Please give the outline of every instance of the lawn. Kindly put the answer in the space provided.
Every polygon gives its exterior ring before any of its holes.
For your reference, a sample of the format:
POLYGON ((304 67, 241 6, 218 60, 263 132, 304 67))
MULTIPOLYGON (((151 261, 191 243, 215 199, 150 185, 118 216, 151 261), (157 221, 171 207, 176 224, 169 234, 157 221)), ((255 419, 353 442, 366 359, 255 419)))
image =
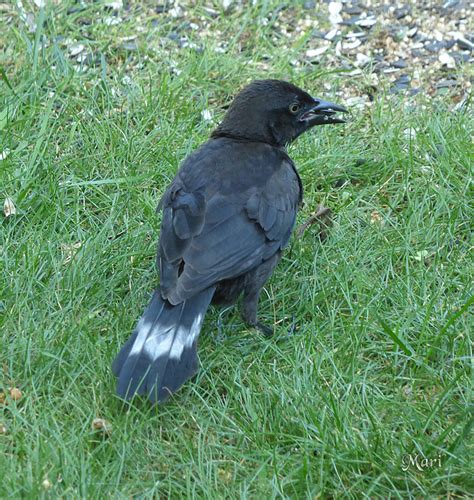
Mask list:
MULTIPOLYGON (((302 29, 285 38, 274 34, 286 19, 303 20, 308 16, 326 26, 324 11, 296 2, 283 12, 278 2, 257 2, 224 10, 219 2, 156 8, 156 2, 133 2, 125 6, 68 2, 0 4, 0 200, 5 209, 0 218, 0 497, 193 498, 467 497, 472 494, 471 378, 472 354, 472 196, 471 179, 473 123, 465 86, 409 94, 390 92, 389 75, 374 86, 370 67, 351 73, 332 64, 333 44, 319 64, 307 63, 302 55, 315 41, 302 29), (244 326, 236 309, 210 309, 200 338, 200 373, 164 406, 154 408, 139 400, 126 405, 115 396, 111 362, 135 325, 157 281, 154 259, 160 219, 155 206, 185 156, 207 139, 234 94, 249 80, 270 77, 290 80, 314 94, 348 106, 352 111, 347 125, 317 128, 288 148, 304 181, 305 199, 297 224, 305 223, 320 204, 331 209, 334 219, 322 243, 313 224, 291 243, 262 297, 260 315, 276 329, 271 340, 244 326)), ((451 72, 461 82, 468 81, 468 64, 457 64, 451 72)), ((429 73, 418 77, 421 89, 429 88, 429 73)))

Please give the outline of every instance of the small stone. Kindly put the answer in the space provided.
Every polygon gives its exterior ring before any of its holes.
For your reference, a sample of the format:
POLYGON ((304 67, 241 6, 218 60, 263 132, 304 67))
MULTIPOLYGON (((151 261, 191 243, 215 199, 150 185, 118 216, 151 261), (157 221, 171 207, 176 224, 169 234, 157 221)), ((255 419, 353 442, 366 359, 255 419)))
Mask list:
MULTIPOLYGON (((471 58, 470 54, 465 52, 457 51, 454 52, 452 51, 451 50, 450 54, 455 60, 456 62, 460 63, 469 62, 471 58)), ((0 155, 1 157, 1 153, 0 155)))
POLYGON ((405 74, 404 74, 395 80, 389 92, 392 94, 396 93, 395 94, 408 89, 410 85, 411 80, 409 76, 405 74))
POLYGON ((180 34, 179 33, 175 31, 171 31, 168 35, 167 38, 178 43, 180 42, 181 38, 180 34))
POLYGON ((409 38, 413 38, 416 34, 418 30, 418 26, 417 28, 416 26, 408 30, 407 35, 409 38))
POLYGON ((402 59, 398 59, 398 60, 392 63, 391 65, 395 68, 402 69, 407 67, 407 65, 406 61, 402 59))
POLYGON ((93 61, 93 57, 89 54, 80 54, 76 59, 78 63, 86 65, 88 65, 90 64, 88 63, 93 61))
POLYGON ((73 58, 74 57, 78 55, 85 49, 84 45, 80 44, 75 44, 77 45, 72 45, 69 49, 70 54, 73 58))
POLYGON ((371 62, 371 58, 368 56, 362 53, 357 53, 356 56, 356 66, 361 67, 365 66, 371 62))
POLYGON ((174 7, 169 10, 169 15, 174 18, 177 18, 182 16, 183 15, 183 11, 181 7, 179 5, 175 5, 174 7))
POLYGON ((453 79, 443 79, 436 84, 436 88, 438 89, 447 88, 453 87, 458 85, 458 81, 453 79))
POLYGON ((201 115, 204 121, 212 121, 213 119, 213 115, 211 111, 206 109, 201 112, 201 115))
POLYGON ((424 44, 424 48, 430 52, 435 53, 435 52, 439 52, 441 49, 445 48, 445 43, 442 41, 436 41, 432 42, 429 42, 424 44))
POLYGON ((423 51, 419 49, 412 49, 411 52, 412 57, 417 58, 425 57, 423 56, 425 55, 423 51))
POLYGON ((410 12, 410 8, 407 6, 403 6, 403 7, 395 9, 394 14, 395 18, 398 20, 399 20, 407 16, 410 12))
POLYGON ((7 433, 7 428, 4 424, 0 424, 0 435, 3 435, 7 433))
POLYGON ((467 50, 474 50, 474 43, 461 36, 462 37, 458 37, 456 41, 460 49, 467 50))
POLYGON ((456 64, 455 60, 451 55, 446 52, 441 52, 438 58, 442 65, 447 67, 447 68, 451 69, 455 68, 456 64))
POLYGON ((344 12, 349 15, 358 15, 362 14, 363 10, 358 6, 356 5, 353 5, 349 6, 344 6, 343 9, 344 12))

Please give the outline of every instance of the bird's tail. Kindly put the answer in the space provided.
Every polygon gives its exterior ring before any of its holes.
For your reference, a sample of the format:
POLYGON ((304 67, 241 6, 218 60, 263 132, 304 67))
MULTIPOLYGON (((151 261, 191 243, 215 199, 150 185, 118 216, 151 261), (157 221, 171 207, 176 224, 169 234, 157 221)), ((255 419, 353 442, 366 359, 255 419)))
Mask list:
POLYGON ((162 402, 179 389, 183 383, 195 374, 198 366, 197 353, 197 340, 205 314, 216 287, 211 287, 175 306, 162 299, 159 290, 155 290, 151 300, 134 331, 113 362, 112 370, 118 378, 117 393, 121 398, 130 399, 135 394, 147 394, 151 402, 162 402))

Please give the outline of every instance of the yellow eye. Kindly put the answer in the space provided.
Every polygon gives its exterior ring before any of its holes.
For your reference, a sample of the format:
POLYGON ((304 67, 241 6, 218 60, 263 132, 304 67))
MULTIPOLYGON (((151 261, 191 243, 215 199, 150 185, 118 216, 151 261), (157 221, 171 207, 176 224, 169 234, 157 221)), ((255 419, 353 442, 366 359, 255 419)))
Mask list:
POLYGON ((296 114, 300 109, 300 107, 299 103, 295 102, 290 105, 289 110, 292 114, 296 114))

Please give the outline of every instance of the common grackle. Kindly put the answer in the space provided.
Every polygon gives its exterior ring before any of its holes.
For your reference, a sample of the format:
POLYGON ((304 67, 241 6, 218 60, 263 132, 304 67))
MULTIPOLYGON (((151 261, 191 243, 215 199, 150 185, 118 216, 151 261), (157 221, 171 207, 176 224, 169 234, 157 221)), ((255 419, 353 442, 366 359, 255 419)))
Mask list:
POLYGON ((219 126, 213 131, 209 140, 187 157, 160 201, 162 220, 157 256, 160 283, 133 333, 121 350, 113 363, 113 372, 118 377, 117 394, 129 400, 134 394, 146 394, 152 402, 163 402, 197 372, 197 340, 206 311, 210 303, 232 304, 243 294, 242 316, 246 323, 270 335, 272 329, 257 320, 258 299, 262 288, 272 273, 289 241, 302 198, 302 184, 294 164, 286 152, 285 146, 315 125, 343 123, 336 113, 347 111, 344 107, 313 97, 293 84, 277 80, 259 80, 247 85, 235 98, 219 126))

